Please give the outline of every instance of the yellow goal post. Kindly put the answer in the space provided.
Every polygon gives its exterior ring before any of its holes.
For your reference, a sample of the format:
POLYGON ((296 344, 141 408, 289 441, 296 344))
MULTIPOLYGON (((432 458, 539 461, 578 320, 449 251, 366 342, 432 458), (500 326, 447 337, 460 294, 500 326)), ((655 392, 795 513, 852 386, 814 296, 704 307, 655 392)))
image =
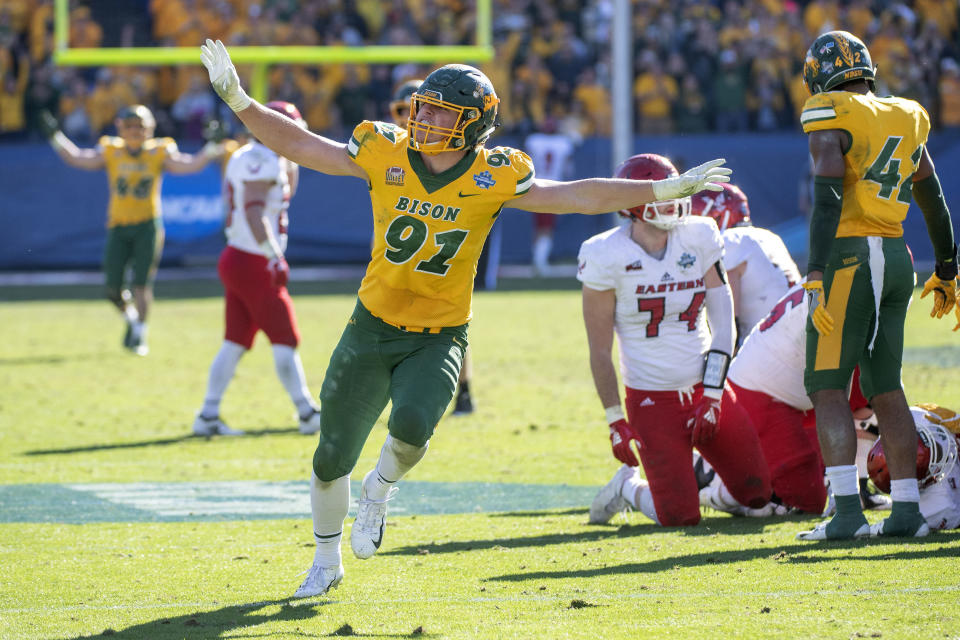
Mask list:
MULTIPOLYGON (((367 46, 356 47, 338 46, 327 47, 305 46, 236 46, 229 49, 231 58, 235 64, 249 64, 253 66, 250 95, 261 102, 266 101, 268 68, 272 64, 377 64, 475 62, 486 62, 493 58, 491 10, 492 0, 476 0, 475 44, 463 46, 367 46)), ((65 66, 159 66, 189 64, 201 65, 199 43, 194 47, 147 47, 69 48, 69 0, 55 0, 54 27, 54 63, 65 66)))

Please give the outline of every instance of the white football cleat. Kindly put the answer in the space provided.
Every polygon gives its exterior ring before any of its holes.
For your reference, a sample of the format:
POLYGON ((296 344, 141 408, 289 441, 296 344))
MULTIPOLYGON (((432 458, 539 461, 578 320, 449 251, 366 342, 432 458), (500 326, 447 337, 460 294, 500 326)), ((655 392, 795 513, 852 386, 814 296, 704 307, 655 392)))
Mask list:
POLYGON ((242 430, 233 429, 228 426, 217 416, 210 418, 205 417, 198 413, 192 427, 193 434, 199 436, 210 437, 214 435, 233 436, 237 436, 245 434, 242 430))
POLYGON ((325 594, 338 587, 344 576, 344 569, 342 563, 336 567, 323 567, 315 562, 306 573, 308 575, 292 597, 295 598, 302 598, 313 597, 325 594))
POLYGON ((381 545, 385 528, 385 519, 387 511, 387 502, 395 496, 398 491, 398 487, 390 487, 384 500, 372 500, 367 497, 365 486, 366 480, 371 474, 376 473, 375 469, 366 474, 362 483, 361 495, 358 501, 358 509, 356 518, 351 529, 351 545, 354 555, 360 559, 366 559, 374 555, 381 545))
POLYGON ((826 528, 830 520, 819 523, 813 530, 800 532, 796 536, 796 540, 815 541, 820 541, 836 539, 857 539, 873 536, 871 525, 867 524, 863 524, 850 536, 846 536, 834 538, 827 535, 826 528))
POLYGON ((317 433, 320 429, 320 424, 321 414, 319 409, 314 409, 306 418, 302 417, 299 418, 299 433, 306 435, 311 435, 317 433))
MULTIPOLYGON (((870 536, 875 537, 884 537, 883 528, 887 520, 885 519, 870 525, 870 536)), ((926 537, 930 532, 930 528, 926 521, 923 521, 915 532, 910 536, 889 536, 892 537, 926 537)))
POLYGON ((628 509, 630 505, 621 494, 622 487, 627 480, 637 474, 637 467, 623 465, 606 485, 602 487, 595 497, 590 507, 589 514, 589 524, 605 524, 618 512, 628 509))

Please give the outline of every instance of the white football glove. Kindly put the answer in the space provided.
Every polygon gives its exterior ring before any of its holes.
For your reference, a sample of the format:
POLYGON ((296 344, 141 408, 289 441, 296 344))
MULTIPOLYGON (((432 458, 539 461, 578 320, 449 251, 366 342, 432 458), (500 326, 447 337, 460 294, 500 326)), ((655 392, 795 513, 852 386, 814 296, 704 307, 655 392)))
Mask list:
POLYGON ((245 109, 251 104, 251 100, 240 85, 239 78, 235 68, 225 47, 220 40, 214 41, 207 39, 205 45, 201 45, 201 59, 209 74, 210 81, 216 92, 233 111, 237 112, 245 109))
POLYGON ((724 158, 713 160, 690 169, 679 176, 652 182, 652 187, 655 199, 658 202, 691 196, 705 190, 722 191, 721 183, 729 182, 732 170, 721 166, 726 162, 724 158))

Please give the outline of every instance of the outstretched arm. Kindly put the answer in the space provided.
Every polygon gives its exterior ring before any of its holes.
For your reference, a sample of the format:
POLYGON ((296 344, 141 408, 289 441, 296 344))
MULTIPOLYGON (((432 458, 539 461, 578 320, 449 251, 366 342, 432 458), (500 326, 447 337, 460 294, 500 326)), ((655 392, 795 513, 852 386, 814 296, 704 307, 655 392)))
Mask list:
POLYGON ((222 42, 209 40, 201 48, 201 58, 209 73, 210 80, 215 90, 259 141, 277 153, 299 164, 330 175, 347 175, 366 179, 366 174, 349 156, 346 145, 312 133, 300 127, 290 119, 261 105, 246 94, 240 85, 236 70, 222 42))
POLYGON ((717 159, 693 168, 679 176, 657 181, 618 179, 614 178, 595 178, 566 182, 535 179, 534 183, 524 195, 512 201, 510 206, 533 212, 558 214, 567 213, 600 214, 631 208, 647 203, 685 197, 706 189, 719 192, 722 188, 719 183, 728 182, 731 170, 722 166, 725 160, 717 159))
POLYGON ((224 150, 223 145, 209 141, 198 153, 194 154, 183 153, 174 148, 168 154, 164 162, 164 169, 174 174, 186 174, 198 172, 208 165, 210 161, 217 159, 223 156, 224 150))
POLYGON ((42 128, 55 152, 69 165, 76 168, 91 170, 99 170, 105 166, 103 152, 100 147, 80 149, 60 130, 58 120, 48 111, 44 110, 40 114, 40 123, 42 128))

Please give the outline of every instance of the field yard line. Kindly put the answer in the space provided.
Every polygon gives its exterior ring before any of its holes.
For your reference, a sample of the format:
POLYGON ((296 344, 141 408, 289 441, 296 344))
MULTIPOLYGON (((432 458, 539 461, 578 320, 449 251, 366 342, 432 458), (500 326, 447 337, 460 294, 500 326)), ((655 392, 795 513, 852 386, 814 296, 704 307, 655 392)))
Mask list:
MULTIPOLYGON (((556 601, 570 598, 606 600, 632 600, 658 598, 697 598, 701 597, 716 598, 766 597, 775 598, 823 595, 827 590, 832 595, 845 595, 859 597, 869 595, 885 596, 899 594, 960 592, 960 585, 939 587, 912 587, 896 589, 858 589, 840 592, 827 589, 796 591, 746 591, 718 593, 714 591, 694 592, 660 591, 645 591, 641 593, 607 594, 588 593, 581 591, 561 595, 543 596, 483 597, 462 599, 441 597, 376 600, 322 600, 327 604, 360 605, 364 606, 377 605, 436 603, 460 604, 514 602, 556 601)), ((163 603, 135 605, 76 605, 0 609, 0 614, 108 610, 135 610, 236 607, 251 610, 265 606, 276 605, 276 601, 231 604, 219 602, 163 603)), ((301 604, 309 603, 313 600, 304 600, 301 604)))

